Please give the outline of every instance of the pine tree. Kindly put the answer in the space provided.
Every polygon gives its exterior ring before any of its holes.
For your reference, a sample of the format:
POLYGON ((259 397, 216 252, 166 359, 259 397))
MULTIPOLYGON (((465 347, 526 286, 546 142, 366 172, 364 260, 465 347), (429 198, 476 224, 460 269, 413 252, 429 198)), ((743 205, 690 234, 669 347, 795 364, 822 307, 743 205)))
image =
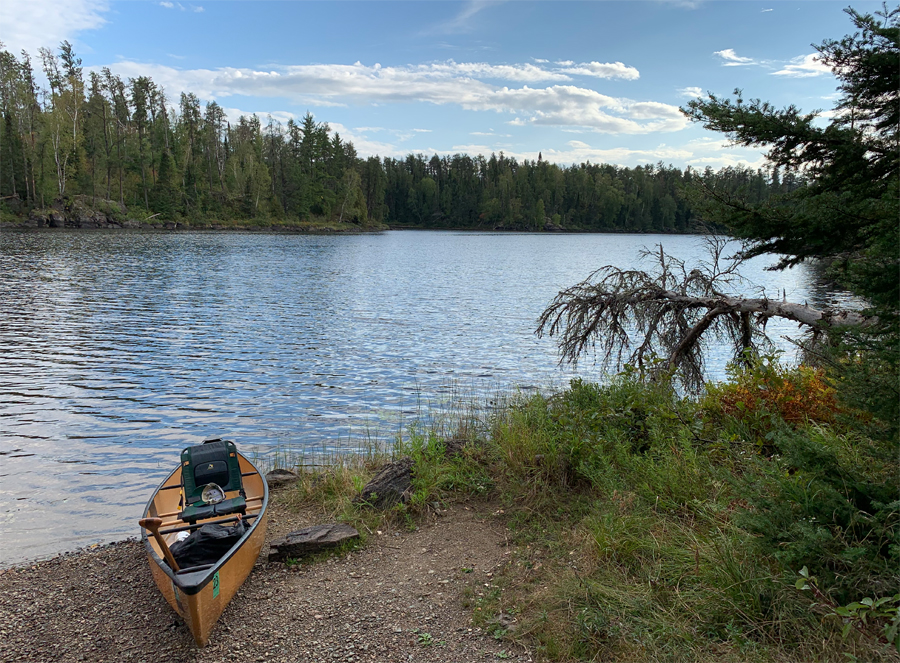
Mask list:
POLYGON ((898 377, 900 355, 900 122, 900 8, 886 10, 874 16, 846 10, 858 32, 817 46, 820 61, 831 67, 840 84, 839 112, 822 128, 815 113, 804 114, 793 105, 781 110, 757 99, 745 102, 739 89, 734 100, 714 97, 690 102, 684 113, 707 128, 724 133, 739 145, 769 147, 768 158, 775 168, 782 168, 781 194, 758 204, 723 188, 712 178, 703 178, 694 202, 706 217, 727 226, 733 233, 752 242, 746 255, 783 254, 778 267, 787 267, 814 258, 825 262, 834 278, 868 301, 877 322, 859 330, 834 329, 830 339, 837 349, 819 356, 842 379, 842 393, 852 405, 867 408, 881 418, 889 434, 896 438, 900 429, 898 377))
POLYGON ((801 172, 809 183, 764 204, 754 204, 714 186, 707 188, 707 213, 741 236, 754 242, 750 255, 766 253, 783 254, 782 268, 812 257, 835 260, 842 281, 883 309, 882 314, 896 315, 900 294, 898 274, 898 194, 900 190, 900 125, 898 121, 900 98, 900 7, 876 17, 847 10, 860 33, 817 46, 821 62, 832 67, 843 95, 838 105, 839 111, 825 128, 820 126, 814 113, 804 114, 793 105, 781 110, 757 99, 746 102, 738 89, 734 100, 714 97, 691 101, 685 110, 689 117, 745 146, 769 147, 768 160, 783 172, 781 188, 790 187, 789 177, 801 172))

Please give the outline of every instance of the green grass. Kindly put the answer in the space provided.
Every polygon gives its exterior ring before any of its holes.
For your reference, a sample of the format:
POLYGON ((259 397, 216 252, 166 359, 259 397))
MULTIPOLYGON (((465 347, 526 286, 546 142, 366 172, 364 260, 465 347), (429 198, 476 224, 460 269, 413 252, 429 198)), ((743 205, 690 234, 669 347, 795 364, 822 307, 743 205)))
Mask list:
POLYGON ((830 394, 808 370, 787 370, 767 363, 713 388, 700 399, 684 399, 665 384, 642 383, 633 376, 622 376, 605 386, 576 381, 554 396, 511 396, 502 407, 484 407, 468 402, 406 429, 393 446, 331 457, 326 470, 305 474, 288 498, 294 505, 312 505, 368 534, 387 523, 412 527, 435 506, 454 500, 487 500, 501 511, 517 546, 509 564, 488 587, 472 587, 464 598, 475 622, 502 637, 522 642, 544 659, 560 661, 887 661, 900 659, 896 650, 879 641, 880 624, 843 633, 845 622, 833 613, 836 605, 897 592, 900 518, 895 441, 867 438, 848 411, 835 418, 830 394), (351 501, 381 463, 396 456, 410 456, 416 465, 411 500, 382 514, 351 501), (794 586, 802 566, 817 577, 819 597, 794 586), (497 626, 501 612, 518 616, 513 632, 497 626), (445 454, 447 444, 462 446, 458 454, 445 454))

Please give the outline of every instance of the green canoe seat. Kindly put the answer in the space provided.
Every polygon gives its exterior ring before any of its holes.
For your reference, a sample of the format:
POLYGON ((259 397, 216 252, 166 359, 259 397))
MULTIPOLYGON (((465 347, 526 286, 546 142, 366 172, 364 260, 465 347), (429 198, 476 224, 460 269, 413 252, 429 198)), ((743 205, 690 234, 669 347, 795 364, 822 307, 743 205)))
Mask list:
POLYGON ((241 476, 241 471, 236 448, 233 442, 220 439, 210 439, 201 444, 184 449, 181 454, 182 483, 185 497, 184 509, 180 512, 179 517, 182 521, 193 524, 198 520, 236 513, 244 514, 246 510, 246 503, 241 476), (204 487, 211 483, 216 484, 226 493, 239 491, 239 495, 214 504, 203 502, 202 495, 204 487))

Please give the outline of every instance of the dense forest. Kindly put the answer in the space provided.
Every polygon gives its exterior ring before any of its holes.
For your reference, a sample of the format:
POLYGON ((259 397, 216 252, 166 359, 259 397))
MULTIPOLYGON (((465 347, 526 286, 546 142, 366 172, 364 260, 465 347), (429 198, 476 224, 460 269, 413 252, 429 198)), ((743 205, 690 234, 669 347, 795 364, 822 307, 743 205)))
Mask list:
POLYGON ((352 144, 308 113, 301 121, 282 124, 270 117, 242 116, 232 123, 215 100, 203 104, 193 92, 181 93, 177 103, 147 76, 124 80, 106 68, 85 73, 69 42, 63 42, 57 52, 40 49, 40 66, 49 89, 40 87, 30 55, 0 51, 0 195, 4 217, 20 217, 79 199, 92 208, 115 202, 133 218, 182 221, 233 220, 288 225, 308 221, 396 227, 653 232, 686 232, 696 221, 689 201, 679 194, 683 185, 702 175, 757 202, 802 184, 792 173, 731 168, 703 173, 657 164, 631 168, 587 163, 565 167, 542 160, 520 162, 503 154, 436 156, 412 154, 403 159, 358 156, 352 144))

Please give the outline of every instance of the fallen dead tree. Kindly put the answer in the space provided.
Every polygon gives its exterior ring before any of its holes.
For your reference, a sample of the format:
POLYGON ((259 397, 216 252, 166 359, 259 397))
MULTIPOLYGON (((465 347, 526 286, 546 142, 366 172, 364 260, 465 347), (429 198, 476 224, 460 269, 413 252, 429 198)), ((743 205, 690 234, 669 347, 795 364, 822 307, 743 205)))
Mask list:
POLYGON ((705 341, 710 338, 729 341, 734 347, 735 357, 744 356, 769 342, 765 332, 766 322, 775 317, 795 321, 809 333, 808 344, 813 346, 821 341, 824 333, 837 327, 865 327, 877 321, 857 311, 825 310, 766 296, 742 297, 731 294, 736 288, 748 286, 737 270, 744 259, 740 255, 724 257, 727 239, 712 236, 708 241, 710 258, 689 271, 683 262, 666 254, 661 247, 643 256, 655 258, 656 268, 651 272, 606 266, 594 272, 584 281, 560 292, 539 318, 537 335, 558 336, 561 361, 575 364, 586 351, 597 350, 601 364, 616 367, 628 362, 641 371, 678 372, 687 389, 696 389, 703 382, 705 341))

